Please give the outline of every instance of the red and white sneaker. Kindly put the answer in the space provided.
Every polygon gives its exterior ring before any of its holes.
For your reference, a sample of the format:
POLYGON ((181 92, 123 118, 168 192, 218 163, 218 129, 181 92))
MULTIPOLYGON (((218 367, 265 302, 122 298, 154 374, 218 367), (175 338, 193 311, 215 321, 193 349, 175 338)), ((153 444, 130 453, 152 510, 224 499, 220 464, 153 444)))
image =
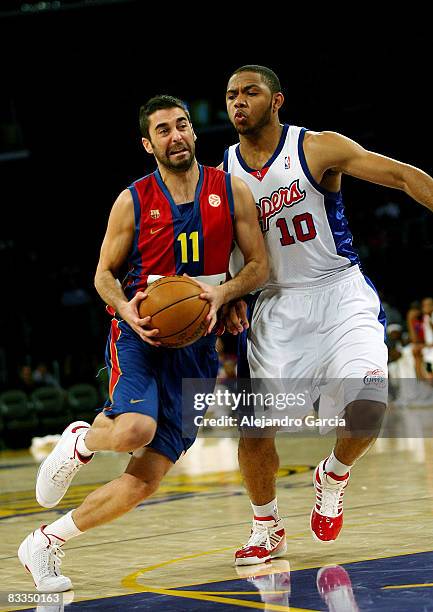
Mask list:
POLYGON ((316 495, 316 502, 311 514, 310 525, 313 537, 318 541, 324 543, 329 543, 336 540, 341 530, 343 523, 343 499, 344 491, 348 483, 350 472, 343 476, 338 476, 331 472, 326 472, 324 468, 327 459, 321 461, 314 471, 313 479, 316 495))
POLYGON ((92 459, 93 455, 86 457, 81 456, 76 449, 77 441, 78 437, 90 427, 89 423, 82 421, 77 421, 68 426, 64 431, 59 441, 52 451, 39 467, 36 484, 36 498, 39 504, 44 507, 49 508, 56 506, 66 493, 73 478, 80 469, 92 459))
POLYGON ((265 562, 283 555, 287 552, 287 547, 284 527, 281 519, 277 520, 271 516, 266 517, 254 517, 253 524, 250 537, 247 543, 235 552, 235 565, 252 565, 265 562))
POLYGON ((72 583, 69 578, 61 574, 61 564, 64 553, 60 546, 62 540, 44 532, 46 524, 27 536, 18 549, 18 556, 20 561, 27 571, 31 573, 37 590, 41 592, 63 592, 72 589, 72 583))
POLYGON ((318 591, 322 599, 328 607, 330 612, 360 612, 353 593, 351 581, 347 572, 343 567, 336 565, 321 568, 318 572, 316 582, 318 591))

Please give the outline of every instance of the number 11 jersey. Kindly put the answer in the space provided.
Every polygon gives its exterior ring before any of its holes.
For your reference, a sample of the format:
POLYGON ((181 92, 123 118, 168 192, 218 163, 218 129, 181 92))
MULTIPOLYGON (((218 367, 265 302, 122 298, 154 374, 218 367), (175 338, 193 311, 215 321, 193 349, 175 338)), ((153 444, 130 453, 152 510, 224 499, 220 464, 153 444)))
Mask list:
POLYGON ((134 202, 135 229, 133 245, 128 258, 128 270, 122 286, 126 295, 130 300, 137 291, 145 290, 152 277, 187 274, 214 285, 225 281, 233 239, 234 204, 230 175, 212 167, 199 165, 199 178, 195 194, 194 202, 177 205, 163 181, 159 170, 136 181, 129 188, 134 202))

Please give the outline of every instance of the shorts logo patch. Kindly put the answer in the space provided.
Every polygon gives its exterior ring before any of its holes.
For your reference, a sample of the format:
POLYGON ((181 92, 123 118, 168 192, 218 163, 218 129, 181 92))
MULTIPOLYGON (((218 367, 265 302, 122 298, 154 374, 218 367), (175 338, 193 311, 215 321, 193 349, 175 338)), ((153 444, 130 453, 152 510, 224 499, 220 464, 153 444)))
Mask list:
POLYGON ((130 403, 133 404, 145 401, 144 399, 130 399, 130 403))
POLYGON ((387 384, 387 378, 384 371, 380 369, 374 369, 376 370, 367 371, 366 375, 364 376, 363 381, 365 385, 373 385, 379 388, 385 388, 387 384))

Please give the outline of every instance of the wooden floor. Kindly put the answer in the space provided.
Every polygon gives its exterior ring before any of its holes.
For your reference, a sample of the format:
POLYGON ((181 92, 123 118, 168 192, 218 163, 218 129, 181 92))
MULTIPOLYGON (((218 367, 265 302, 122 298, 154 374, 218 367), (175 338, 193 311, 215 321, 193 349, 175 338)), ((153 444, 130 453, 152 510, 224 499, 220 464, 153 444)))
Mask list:
MULTIPOLYGON (((62 571, 74 582, 74 593, 68 595, 68 610, 154 610, 175 611, 220 610, 226 612, 246 608, 262 610, 329 610, 335 611, 370 610, 433 610, 433 441, 429 439, 382 439, 355 467, 345 498, 345 525, 337 543, 322 545, 314 541, 309 530, 309 517, 313 502, 312 469, 332 448, 332 438, 297 439, 282 437, 278 440, 281 464, 278 483, 279 506, 288 534, 288 552, 285 558, 259 566, 235 569, 232 552, 248 538, 251 512, 237 469, 237 441, 233 439, 200 439, 172 471, 157 494, 124 517, 72 540, 66 545, 62 571), (337 575, 340 579, 323 598, 319 592, 322 583, 332 584, 337 575)), ((33 496, 37 463, 26 450, 18 453, 3 453, 0 459, 0 591, 32 591, 33 583, 18 561, 15 551, 23 538, 40 524, 50 522, 68 509, 76 507, 91 490, 121 473, 129 456, 101 453, 81 472, 56 511, 40 509, 33 496)), ((63 609, 39 606, 38 610, 63 609)), ((20 609, 17 604, 3 609, 20 609)))

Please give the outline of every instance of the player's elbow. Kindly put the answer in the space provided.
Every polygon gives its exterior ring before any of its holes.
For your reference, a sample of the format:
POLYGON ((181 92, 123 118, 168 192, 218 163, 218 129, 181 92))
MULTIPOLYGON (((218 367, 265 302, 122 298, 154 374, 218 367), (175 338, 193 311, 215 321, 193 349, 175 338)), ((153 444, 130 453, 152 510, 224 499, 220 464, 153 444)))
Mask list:
POLYGON ((103 280, 104 272, 100 267, 99 265, 94 276, 94 285, 97 291, 99 292, 99 289, 103 280))
MULTIPOLYGON (((403 164, 399 178, 401 185, 401 189, 413 198, 416 194, 419 197, 420 192, 431 191, 433 187, 433 179, 422 170, 413 166, 407 164, 403 164)), ((415 199, 419 199, 416 196, 415 199)))
POLYGON ((94 285, 98 293, 101 295, 101 292, 110 278, 114 276, 111 270, 103 268, 102 266, 98 266, 94 278, 94 285))

